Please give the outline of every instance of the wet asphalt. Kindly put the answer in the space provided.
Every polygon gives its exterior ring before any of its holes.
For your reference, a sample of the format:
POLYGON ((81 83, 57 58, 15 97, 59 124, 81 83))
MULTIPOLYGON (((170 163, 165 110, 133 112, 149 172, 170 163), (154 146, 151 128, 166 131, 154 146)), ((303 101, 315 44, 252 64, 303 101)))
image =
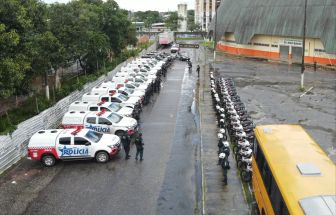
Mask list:
MULTIPOLYGON (((131 160, 125 160, 123 152, 106 164, 98 164, 92 161, 59 162, 54 168, 44 168, 39 163, 24 160, 0 177, 0 214, 121 214, 125 215, 144 214, 193 214, 200 211, 200 193, 201 187, 199 166, 199 137, 195 112, 192 106, 194 99, 195 75, 185 70, 186 62, 175 61, 163 82, 161 92, 153 98, 150 104, 143 109, 140 124, 145 144, 144 161, 135 161, 135 146, 131 150, 131 160)), ((192 51, 187 55, 192 56, 192 51)))
POLYGON ((230 77, 234 79, 239 94, 247 109, 257 125, 268 124, 301 124, 313 138, 325 151, 332 160, 336 162, 336 71, 327 71, 320 68, 315 72, 312 67, 307 67, 305 73, 305 91, 313 87, 310 92, 302 96, 303 92, 300 91, 300 66, 296 65, 290 65, 273 62, 265 62, 248 59, 240 59, 227 55, 220 55, 213 64, 217 71, 215 75, 225 77, 230 77))
MULTIPOLYGON (((211 59, 211 53, 205 53, 201 49, 184 51, 197 63, 201 65, 201 80, 198 86, 196 74, 185 71, 186 63, 177 61, 172 66, 163 82, 161 90, 143 110, 140 122, 145 144, 144 161, 134 161, 135 147, 131 149, 131 160, 125 160, 123 152, 106 164, 98 164, 92 161, 59 162, 54 168, 43 168, 39 162, 28 161, 24 159, 0 177, 0 214, 121 214, 125 215, 132 214, 202 214, 249 214, 248 206, 245 201, 241 183, 234 168, 229 171, 229 186, 224 186, 222 182, 222 173, 220 167, 216 165, 217 159, 217 144, 215 118, 212 110, 208 78, 208 63, 203 59, 211 59)), ((335 110, 336 98, 335 89, 336 85, 335 74, 323 71, 315 72, 308 68, 306 74, 306 87, 315 86, 311 92, 300 98, 299 83, 299 67, 245 59, 239 59, 228 56, 219 56, 220 62, 211 62, 217 70, 216 76, 231 77, 235 80, 238 92, 254 120, 257 124, 278 123, 298 123, 303 125, 334 161, 336 160, 335 143, 335 110)))

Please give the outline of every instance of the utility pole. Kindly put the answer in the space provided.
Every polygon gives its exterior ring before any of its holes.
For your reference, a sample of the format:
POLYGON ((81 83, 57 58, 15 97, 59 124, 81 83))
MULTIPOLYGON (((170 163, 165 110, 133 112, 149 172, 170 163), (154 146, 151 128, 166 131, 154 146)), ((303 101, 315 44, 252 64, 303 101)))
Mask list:
POLYGON ((221 0, 216 0, 215 9, 215 20, 214 35, 214 61, 216 61, 216 53, 217 37, 217 13, 218 15, 217 11, 219 6, 220 6, 221 0))
POLYGON ((50 98, 49 88, 48 81, 48 70, 46 70, 45 73, 45 91, 47 100, 51 99, 50 98))
POLYGON ((304 6, 304 17, 303 34, 303 46, 302 57, 301 74, 301 89, 304 89, 304 78, 305 64, 304 66, 305 62, 305 58, 304 60, 305 54, 305 50, 306 34, 306 18, 307 4, 307 0, 303 0, 305 1, 304 6))

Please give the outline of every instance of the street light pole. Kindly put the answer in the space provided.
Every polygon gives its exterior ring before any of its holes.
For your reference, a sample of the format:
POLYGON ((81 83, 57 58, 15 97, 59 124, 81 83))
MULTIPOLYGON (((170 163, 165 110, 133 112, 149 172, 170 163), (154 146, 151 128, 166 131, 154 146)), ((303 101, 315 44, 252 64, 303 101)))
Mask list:
POLYGON ((304 17, 303 34, 303 47, 302 56, 301 73, 301 89, 304 89, 304 78, 305 64, 304 66, 305 62, 305 58, 304 60, 305 54, 305 50, 306 34, 306 18, 307 4, 307 0, 303 0, 305 1, 304 8, 304 17))
POLYGON ((216 53, 217 37, 217 11, 219 6, 221 2, 220 0, 216 0, 215 3, 215 20, 214 35, 214 61, 216 61, 216 53))
POLYGON ((215 20, 214 33, 213 37, 214 41, 214 61, 216 61, 216 43, 217 37, 216 39, 217 29, 217 0, 216 3, 215 8, 216 6, 215 15, 215 20))

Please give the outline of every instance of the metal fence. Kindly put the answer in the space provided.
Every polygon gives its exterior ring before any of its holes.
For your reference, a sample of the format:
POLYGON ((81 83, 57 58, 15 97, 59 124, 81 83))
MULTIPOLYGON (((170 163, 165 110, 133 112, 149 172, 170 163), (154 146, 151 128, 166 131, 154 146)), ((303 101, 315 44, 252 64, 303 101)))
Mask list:
MULTIPOLYGON (((131 59, 130 59, 120 64, 113 70, 108 73, 108 74, 101 77, 97 80, 93 82, 86 84, 81 91, 76 91, 61 100, 56 104, 52 107, 29 119, 19 124, 16 130, 10 135, 0 136, 0 174, 17 162, 23 157, 27 155, 27 150, 28 142, 30 138, 33 134, 39 130, 59 127, 61 120, 63 116, 67 111, 70 104, 75 101, 82 97, 83 94, 90 92, 92 88, 100 84, 105 81, 113 79, 112 78, 121 67, 126 65, 131 59)), ((156 43, 146 50, 143 51, 139 54, 141 55, 151 51, 156 50, 156 43)))

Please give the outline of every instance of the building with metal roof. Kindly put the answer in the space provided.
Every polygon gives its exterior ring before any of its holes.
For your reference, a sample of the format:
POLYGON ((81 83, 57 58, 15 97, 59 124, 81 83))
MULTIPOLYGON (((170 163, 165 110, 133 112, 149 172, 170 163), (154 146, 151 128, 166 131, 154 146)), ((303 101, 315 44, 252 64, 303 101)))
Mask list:
MULTIPOLYGON (((256 57, 275 59, 291 62, 300 62, 302 54, 302 43, 304 12, 304 0, 222 0, 221 4, 218 10, 216 37, 219 42, 216 47, 220 50, 234 54, 245 55, 256 57)), ((336 0, 307 0, 307 19, 305 60, 309 63, 315 63, 336 65, 336 0)), ((210 30, 210 34, 213 33, 215 23, 214 18, 210 30)))

